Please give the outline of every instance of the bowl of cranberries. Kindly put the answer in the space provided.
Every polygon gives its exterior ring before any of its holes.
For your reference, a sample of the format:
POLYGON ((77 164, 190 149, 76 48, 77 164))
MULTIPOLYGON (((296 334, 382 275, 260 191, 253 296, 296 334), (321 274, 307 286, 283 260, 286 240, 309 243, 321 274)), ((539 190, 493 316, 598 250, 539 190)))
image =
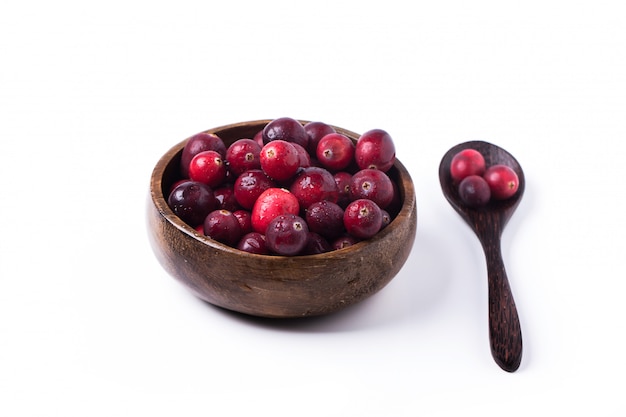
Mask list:
POLYGON ((359 302, 378 292, 396 276, 409 256, 416 233, 417 215, 414 187, 408 171, 396 157, 393 139, 384 129, 373 129, 361 134, 321 122, 282 118, 237 123, 206 130, 181 141, 162 156, 152 171, 148 209, 148 231, 154 253, 164 269, 198 297, 215 306, 253 316, 277 318, 316 316, 332 313, 359 302))

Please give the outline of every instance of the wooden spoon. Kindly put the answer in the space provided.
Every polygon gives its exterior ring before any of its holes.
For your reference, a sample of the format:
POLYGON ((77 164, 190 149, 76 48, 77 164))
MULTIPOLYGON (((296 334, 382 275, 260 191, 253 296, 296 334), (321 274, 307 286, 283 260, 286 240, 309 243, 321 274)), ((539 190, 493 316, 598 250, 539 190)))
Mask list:
POLYGON ((486 258, 488 274, 488 312, 490 344, 492 355, 497 364, 506 371, 513 372, 519 368, 522 355, 522 336, 518 314, 505 269, 501 251, 501 234, 520 202, 525 189, 525 178, 521 166, 513 156, 498 146, 482 141, 470 141, 458 145, 450 149, 444 156, 439 167, 439 177, 444 196, 476 234, 483 248, 486 258), (509 199, 501 201, 493 201, 480 208, 470 208, 463 204, 450 175, 450 163, 455 154, 466 148, 471 148, 481 152, 485 159, 486 165, 505 164, 513 168, 519 178, 519 187, 517 193, 509 199))

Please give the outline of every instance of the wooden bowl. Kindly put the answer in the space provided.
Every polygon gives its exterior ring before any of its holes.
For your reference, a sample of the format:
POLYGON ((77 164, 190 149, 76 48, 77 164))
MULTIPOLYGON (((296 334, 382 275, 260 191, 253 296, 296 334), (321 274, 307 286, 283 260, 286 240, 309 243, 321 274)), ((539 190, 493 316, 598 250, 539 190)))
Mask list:
MULTIPOLYGON (((148 232, 155 255, 166 271, 190 289, 195 295, 213 305, 254 316, 278 318, 286 318, 323 315, 337 311, 367 298, 386 286, 403 266, 412 248, 416 232, 417 216, 414 187, 407 169, 397 160, 389 172, 398 185, 402 199, 402 207, 392 223, 372 238, 349 247, 322 254, 292 257, 250 254, 222 244, 198 233, 174 214, 167 204, 167 191, 178 178, 181 153, 186 141, 182 141, 169 150, 159 161, 153 171, 150 184, 151 199, 148 205, 148 232)), ((234 124, 206 130, 221 137, 227 146, 239 138, 251 138, 271 120, 260 120, 234 124)), ((333 128, 356 141, 359 135, 338 127, 333 128)))

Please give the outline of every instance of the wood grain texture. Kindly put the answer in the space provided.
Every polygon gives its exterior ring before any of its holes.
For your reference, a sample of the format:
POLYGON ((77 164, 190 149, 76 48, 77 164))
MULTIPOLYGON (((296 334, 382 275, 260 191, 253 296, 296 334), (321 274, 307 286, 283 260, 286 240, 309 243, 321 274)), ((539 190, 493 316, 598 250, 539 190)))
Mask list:
MULTIPOLYGON (((367 298, 381 289, 397 274, 410 254, 416 234, 417 214, 414 189, 409 173, 398 160, 389 174, 398 182, 403 202, 402 207, 393 222, 373 238, 348 248, 317 255, 288 257, 250 254, 224 245, 198 233, 179 219, 169 208, 166 201, 166 192, 178 178, 180 156, 186 140, 170 149, 158 162, 152 173, 147 213, 149 237, 155 254, 165 270, 200 298, 214 305, 254 316, 279 318, 313 316, 332 313, 367 298)), ((227 145, 241 138, 252 138, 270 119, 230 125, 208 130, 219 135, 227 145)), ((356 141, 359 135, 338 127, 334 129, 356 141)))
POLYGON ((458 145, 450 149, 443 157, 439 167, 440 182, 444 196, 476 234, 485 253, 488 275, 488 320, 491 352, 497 364, 506 371, 513 372, 518 369, 521 362, 523 346, 521 328, 518 313, 510 286, 501 252, 501 237, 506 225, 521 201, 525 188, 525 179, 523 171, 517 160, 505 150, 487 142, 479 141, 470 141, 458 145), (518 191, 512 198, 502 201, 492 201, 486 206, 478 208, 470 208, 463 204, 450 175, 450 164, 454 155, 460 151, 468 148, 478 150, 483 154, 487 166, 499 163, 505 164, 514 169, 520 179, 518 191))

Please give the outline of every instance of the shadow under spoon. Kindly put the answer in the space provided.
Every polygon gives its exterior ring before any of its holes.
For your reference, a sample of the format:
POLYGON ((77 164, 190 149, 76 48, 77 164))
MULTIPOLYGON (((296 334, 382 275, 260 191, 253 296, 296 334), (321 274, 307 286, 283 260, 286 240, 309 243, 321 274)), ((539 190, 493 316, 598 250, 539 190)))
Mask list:
POLYGON ((476 234, 483 248, 486 258, 488 277, 488 312, 490 347, 493 358, 504 371, 513 372, 519 368, 522 356, 522 337, 519 317, 506 272, 501 252, 501 237, 504 229, 520 202, 525 188, 525 179, 523 171, 517 160, 504 149, 484 141, 471 141, 457 145, 449 150, 443 157, 439 167, 439 178, 445 198, 476 234), (519 179, 519 188, 515 195, 506 200, 489 202, 486 206, 475 208, 467 207, 461 200, 450 174, 450 163, 455 154, 466 148, 471 148, 481 152, 485 159, 486 165, 503 164, 510 166, 517 174, 519 179))

